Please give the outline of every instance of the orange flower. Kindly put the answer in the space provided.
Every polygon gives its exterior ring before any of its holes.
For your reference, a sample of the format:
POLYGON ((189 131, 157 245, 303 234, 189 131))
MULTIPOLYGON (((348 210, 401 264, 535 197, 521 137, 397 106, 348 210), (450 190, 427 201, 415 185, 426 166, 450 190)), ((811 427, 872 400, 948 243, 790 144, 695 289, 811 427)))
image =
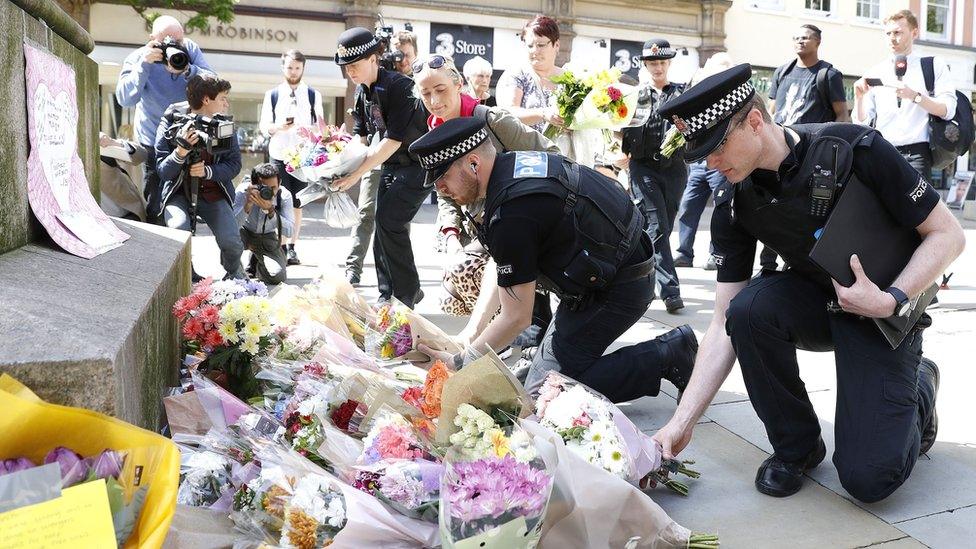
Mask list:
POLYGON ((427 418, 432 419, 439 417, 441 410, 441 396, 444 385, 450 374, 444 362, 437 360, 428 372, 422 391, 422 401, 420 407, 421 411, 427 418))
POLYGON ((626 104, 621 104, 617 109, 617 116, 622 119, 626 117, 628 113, 629 112, 627 107, 626 104))

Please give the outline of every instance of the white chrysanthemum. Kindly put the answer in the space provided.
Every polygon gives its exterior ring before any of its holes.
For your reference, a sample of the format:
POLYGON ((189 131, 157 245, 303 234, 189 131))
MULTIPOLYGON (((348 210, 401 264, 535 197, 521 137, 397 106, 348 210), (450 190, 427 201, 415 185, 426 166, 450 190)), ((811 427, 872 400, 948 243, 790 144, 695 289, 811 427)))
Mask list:
POLYGON ((236 343, 240 339, 236 328, 236 324, 232 322, 222 322, 219 327, 218 331, 223 339, 232 344, 236 343))
POLYGON ((242 343, 241 350, 252 355, 257 355, 260 349, 257 341, 245 338, 242 343))

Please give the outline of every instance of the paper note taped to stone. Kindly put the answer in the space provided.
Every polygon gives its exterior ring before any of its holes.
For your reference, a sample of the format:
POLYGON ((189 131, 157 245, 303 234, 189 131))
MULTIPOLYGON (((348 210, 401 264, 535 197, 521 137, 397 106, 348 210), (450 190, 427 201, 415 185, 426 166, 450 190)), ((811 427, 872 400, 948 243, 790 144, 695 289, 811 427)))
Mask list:
POLYGON ((130 236, 117 228, 92 197, 82 163, 77 151, 78 111, 74 70, 58 58, 25 42, 25 72, 27 87, 28 127, 30 146, 28 161, 28 197, 32 211, 56 243, 70 253, 86 258, 91 258, 121 245, 130 236))

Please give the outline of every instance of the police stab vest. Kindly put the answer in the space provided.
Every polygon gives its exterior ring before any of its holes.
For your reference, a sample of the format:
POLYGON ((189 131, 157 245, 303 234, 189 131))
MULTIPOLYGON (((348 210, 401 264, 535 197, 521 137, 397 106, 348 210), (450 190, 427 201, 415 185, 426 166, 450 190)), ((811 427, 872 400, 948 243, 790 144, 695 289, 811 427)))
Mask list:
MULTIPOLYGON (((532 151, 499 154, 496 158, 492 181, 487 190, 483 230, 479 230, 479 238, 488 249, 486 234, 500 217, 499 207, 509 200, 533 194, 547 194, 559 197, 564 202, 564 215, 571 216, 576 236, 573 240, 575 248, 570 254, 555 254, 573 258, 565 265, 548 265, 540 262, 540 284, 565 296, 582 296, 611 284, 633 280, 653 271, 653 260, 649 259, 637 265, 625 265, 626 261, 646 237, 643 216, 614 181, 590 169, 571 162, 559 155, 532 151)), ((648 255, 653 256, 648 241, 648 255)))
POLYGON ((781 256, 789 268, 816 282, 829 291, 834 291, 830 278, 809 259, 809 254, 834 205, 850 180, 855 177, 853 171, 854 147, 868 147, 877 133, 875 129, 853 124, 834 123, 797 125, 812 132, 808 137, 810 141, 795 173, 781 181, 782 187, 777 196, 748 179, 732 185, 733 190, 716 199, 716 206, 731 201, 732 221, 781 256), (819 188, 832 191, 828 204, 824 204, 819 188), (832 189, 826 189, 828 184, 834 185, 832 189))

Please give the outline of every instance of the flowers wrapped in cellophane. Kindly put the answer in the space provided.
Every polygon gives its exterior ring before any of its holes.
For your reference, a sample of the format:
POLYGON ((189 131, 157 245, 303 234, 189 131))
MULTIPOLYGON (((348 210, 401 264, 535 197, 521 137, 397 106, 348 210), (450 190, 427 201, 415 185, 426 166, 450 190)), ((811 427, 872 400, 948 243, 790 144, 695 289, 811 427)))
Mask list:
POLYGON ((325 126, 321 128, 301 128, 297 130, 297 139, 283 151, 285 168, 289 174, 306 183, 315 182, 324 179, 331 179, 353 171, 364 161, 367 151, 366 146, 342 129, 334 126, 325 126))
POLYGON ((649 437, 637 429, 626 415, 604 396, 590 388, 552 370, 547 376, 537 398, 535 411, 541 425, 559 434, 568 449, 584 459, 629 482, 646 486, 659 482, 679 493, 687 496, 687 486, 669 477, 669 473, 681 473, 693 478, 698 478, 698 473, 685 467, 686 462, 664 459, 659 446, 649 437))
POLYGON ((232 517, 240 532, 250 539, 281 547, 314 548, 332 545, 339 547, 387 547, 391 548, 432 547, 438 544, 437 528, 429 523, 408 518, 390 510, 375 498, 360 491, 293 452, 277 447, 265 449, 259 456, 262 466, 260 474, 240 490, 235 497, 232 517))
POLYGON ((368 354, 381 360, 401 359, 412 361, 424 361, 430 359, 417 349, 418 343, 422 342, 432 349, 454 353, 461 352, 462 347, 431 322, 396 300, 392 300, 379 308, 374 321, 366 330, 365 347, 368 354))
POLYGON ((552 487, 551 469, 555 464, 546 462, 536 449, 533 440, 516 422, 516 418, 496 409, 486 411, 467 404, 458 407, 454 422, 459 430, 450 436, 451 446, 444 460, 445 469, 441 486, 440 525, 443 543, 445 548, 485 547, 510 548, 535 547, 540 538, 542 522, 548 503, 552 487))
MULTIPOLYGON (((618 68, 577 74, 569 69, 551 79, 557 84, 556 105, 560 116, 569 130, 595 129, 619 129, 629 124, 637 107, 638 95, 636 88, 619 82, 621 74, 618 68)), ((543 131, 547 138, 553 139, 561 131, 559 127, 550 125, 543 131)))

